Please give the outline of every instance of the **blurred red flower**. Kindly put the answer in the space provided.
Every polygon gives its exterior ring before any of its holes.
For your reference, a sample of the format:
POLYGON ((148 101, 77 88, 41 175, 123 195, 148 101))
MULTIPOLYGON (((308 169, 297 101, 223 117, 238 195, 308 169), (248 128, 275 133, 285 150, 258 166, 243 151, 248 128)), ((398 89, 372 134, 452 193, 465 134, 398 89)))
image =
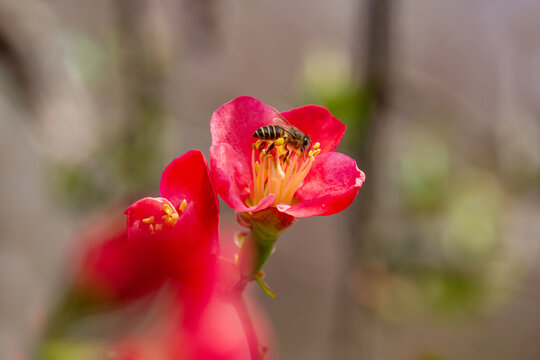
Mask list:
MULTIPOLYGON (((251 360, 249 347, 242 322, 237 313, 234 304, 226 301, 222 298, 213 296, 211 300, 200 314, 195 321, 186 326, 182 319, 181 311, 182 305, 173 303, 169 309, 163 309, 160 317, 155 325, 140 334, 129 336, 113 344, 108 352, 108 359, 115 360, 144 360, 148 359, 171 360, 251 360)), ((253 323, 257 328, 259 338, 270 350, 265 359, 274 358, 275 349, 272 345, 272 339, 271 332, 263 312, 254 303, 250 302, 250 311, 253 323)))
POLYGON ((139 297, 159 288, 167 278, 172 278, 188 286, 209 289, 214 285, 213 278, 217 260, 219 209, 216 195, 211 182, 206 161, 200 151, 193 150, 172 161, 163 172, 160 187, 162 198, 145 198, 136 202, 127 209, 127 231, 124 225, 117 225, 120 221, 113 216, 95 226, 83 236, 90 245, 84 251, 76 267, 76 284, 78 289, 106 301, 121 301, 139 297))
POLYGON ((218 245, 219 206, 216 193, 212 184, 206 162, 202 153, 197 150, 191 150, 169 164, 163 172, 160 185, 161 198, 145 198, 136 202, 125 211, 128 216, 127 225, 129 242, 147 248, 150 242, 168 276, 189 285, 203 285, 209 282, 208 277, 212 275, 217 257, 218 245))

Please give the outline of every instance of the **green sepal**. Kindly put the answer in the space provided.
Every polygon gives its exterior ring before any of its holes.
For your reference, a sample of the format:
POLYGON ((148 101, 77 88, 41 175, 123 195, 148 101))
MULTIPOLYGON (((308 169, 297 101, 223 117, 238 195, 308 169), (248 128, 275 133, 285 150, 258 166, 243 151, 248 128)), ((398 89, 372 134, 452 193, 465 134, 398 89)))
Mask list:
POLYGON ((241 213, 237 215, 240 225, 251 228, 251 231, 243 244, 240 254, 241 267, 243 275, 250 280, 257 279, 257 275, 273 252, 275 243, 282 232, 294 222, 295 218, 279 211, 274 207, 253 213, 241 213))
POLYGON ((276 297, 276 293, 270 289, 270 288, 263 279, 264 275, 265 274, 261 271, 260 271, 255 275, 255 279, 256 281, 264 292, 271 297, 274 298, 276 297))

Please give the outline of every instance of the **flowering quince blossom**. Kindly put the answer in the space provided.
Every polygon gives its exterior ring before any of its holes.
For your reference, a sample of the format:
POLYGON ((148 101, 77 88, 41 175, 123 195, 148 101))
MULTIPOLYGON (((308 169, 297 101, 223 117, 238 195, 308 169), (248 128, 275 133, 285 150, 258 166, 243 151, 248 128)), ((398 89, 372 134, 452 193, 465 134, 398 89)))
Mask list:
POLYGON ((181 282, 193 286, 205 286, 212 283, 209 279, 214 271, 218 248, 218 235, 219 207, 217 197, 211 181, 206 161, 202 153, 197 150, 192 150, 176 159, 167 166, 162 175, 160 186, 161 197, 147 197, 136 202, 126 210, 127 217, 127 235, 130 242, 141 244, 151 243, 157 254, 157 258, 161 261, 168 276, 181 282))
POLYGON ((280 114, 292 125, 310 137, 314 148, 304 155, 281 140, 276 143, 272 151, 262 148, 253 135, 258 128, 270 125, 281 125, 276 110, 254 98, 243 96, 235 99, 225 104, 215 111, 211 120, 212 145, 210 149, 212 176, 217 192, 229 206, 238 211, 253 213, 273 207, 279 212, 294 218, 311 216, 330 215, 341 211, 351 204, 365 179, 365 175, 357 166, 354 160, 343 154, 334 151, 342 140, 346 127, 323 106, 309 105, 287 111, 280 114), (288 158, 284 155, 288 150, 292 153, 288 158))
POLYGON ((141 297, 158 290, 167 278, 172 278, 190 286, 209 289, 213 286, 213 275, 217 253, 219 211, 217 198, 211 182, 207 165, 201 152, 193 150, 174 160, 163 172, 160 188, 162 197, 141 199, 133 204, 125 211, 128 216, 126 231, 125 219, 108 213, 93 221, 79 235, 80 240, 74 267, 75 279, 74 284, 76 291, 95 301, 107 303, 120 303, 141 297))

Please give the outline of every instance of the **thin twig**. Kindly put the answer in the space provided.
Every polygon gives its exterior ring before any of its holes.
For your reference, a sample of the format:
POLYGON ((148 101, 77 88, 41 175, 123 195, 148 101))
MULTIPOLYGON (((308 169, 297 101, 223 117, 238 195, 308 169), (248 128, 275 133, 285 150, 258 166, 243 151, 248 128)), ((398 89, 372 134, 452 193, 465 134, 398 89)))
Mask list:
POLYGON ((234 301, 233 302, 244 329, 250 352, 251 360, 263 360, 265 351, 262 349, 264 349, 259 342, 254 325, 252 320, 246 303, 242 293, 238 293, 234 301))

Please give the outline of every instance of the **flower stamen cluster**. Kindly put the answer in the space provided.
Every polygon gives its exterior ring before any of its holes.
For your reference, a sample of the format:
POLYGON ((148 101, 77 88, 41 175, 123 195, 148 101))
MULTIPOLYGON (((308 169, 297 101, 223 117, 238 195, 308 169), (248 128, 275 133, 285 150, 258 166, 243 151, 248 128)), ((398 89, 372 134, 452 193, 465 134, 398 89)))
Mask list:
POLYGON ((181 213, 183 213, 188 204, 185 198, 177 208, 176 208, 168 201, 164 199, 156 199, 156 203, 161 203, 159 208, 155 209, 153 214, 147 214, 148 216, 134 220, 134 225, 143 231, 147 231, 153 234, 162 230, 164 226, 169 227, 173 227, 178 222, 181 213))
POLYGON ((296 192, 301 185, 308 174, 314 161, 316 156, 320 154, 320 143, 315 143, 313 147, 304 157, 298 149, 291 149, 282 137, 273 142, 274 146, 269 153, 265 144, 259 140, 252 144, 251 164, 253 183, 253 187, 249 198, 247 199, 249 206, 255 206, 264 198, 270 194, 275 194, 274 205, 282 204, 293 205, 295 201, 294 197, 296 192))

